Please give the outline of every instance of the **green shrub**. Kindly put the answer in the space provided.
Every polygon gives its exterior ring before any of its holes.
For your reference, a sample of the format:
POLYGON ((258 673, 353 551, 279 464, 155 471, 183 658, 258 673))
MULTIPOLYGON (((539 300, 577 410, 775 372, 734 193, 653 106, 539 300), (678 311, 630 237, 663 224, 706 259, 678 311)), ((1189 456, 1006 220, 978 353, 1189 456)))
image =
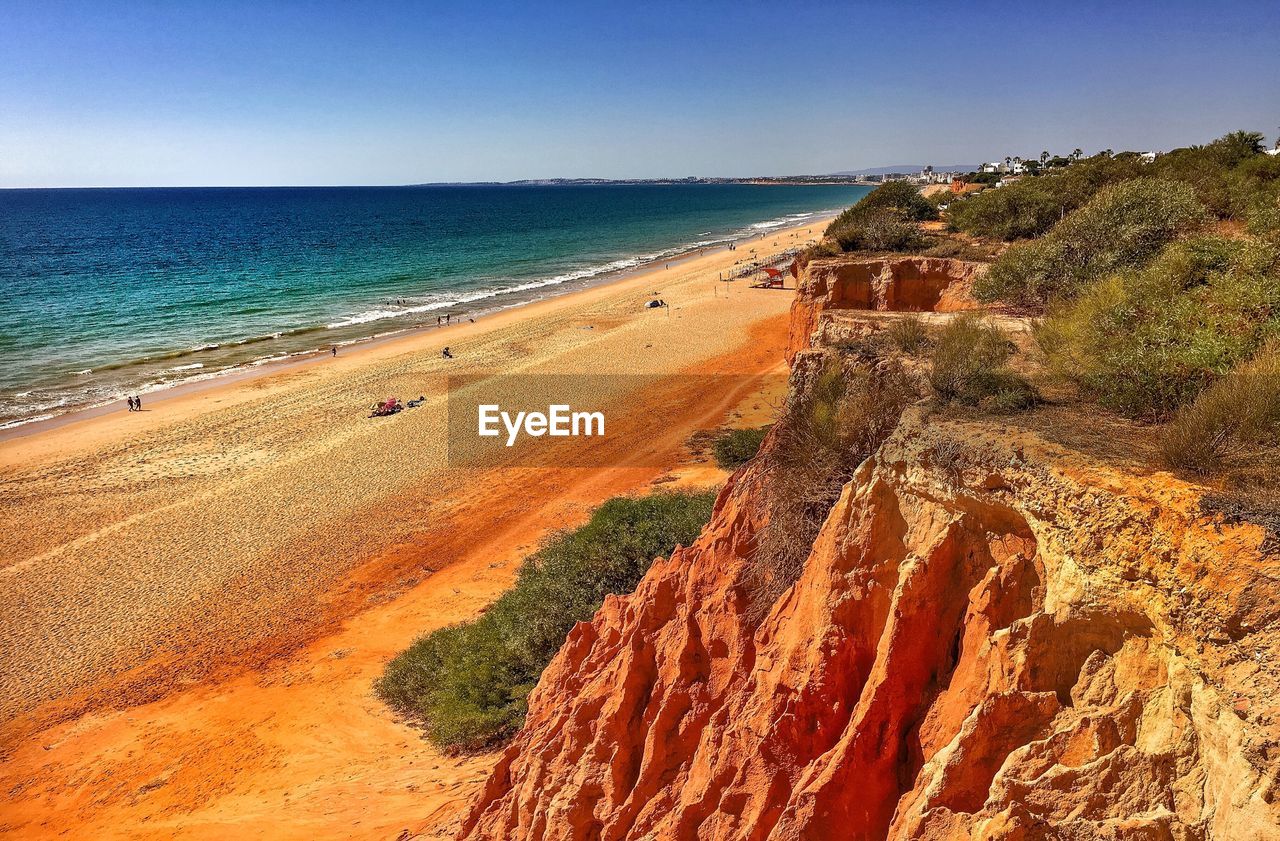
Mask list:
POLYGON ((899 350, 910 355, 918 353, 929 344, 929 335, 928 328, 922 317, 916 314, 907 314, 894 319, 886 330, 886 334, 890 342, 899 350))
POLYGON ((1052 372, 1075 382, 1107 406, 1130 417, 1160 420, 1195 398, 1209 384, 1255 351, 1280 328, 1280 279, 1276 248, 1264 244, 1208 237, 1171 244, 1159 258, 1143 269, 1118 272, 1092 285, 1074 300, 1054 306, 1036 334, 1052 372))
POLYGON ((1152 165, 1152 174, 1156 177, 1178 181, 1190 185, 1200 201, 1215 214, 1221 217, 1228 217, 1239 211, 1230 171, 1260 156, 1262 149, 1262 135, 1252 132, 1236 131, 1205 145, 1173 150, 1159 157, 1152 165))
POLYGON ((889 182, 877 188, 835 218, 825 231, 825 236, 835 242, 842 251, 912 251, 923 247, 926 243, 915 223, 920 220, 937 218, 937 209, 921 195, 915 186, 905 182, 889 182))
POLYGON ((1001 300, 1024 306, 1041 307, 1056 299, 1071 297, 1088 283, 1116 270, 1143 265, 1172 240, 1204 224, 1207 216, 1189 186, 1168 181, 1137 179, 1108 187, 1057 225, 1042 239, 1013 246, 994 262, 989 272, 975 283, 975 293, 981 300, 1001 300))
POLYGON ((938 215, 936 207, 921 194, 916 186, 904 181, 884 183, 862 198, 857 204, 847 209, 831 223, 836 227, 842 222, 873 209, 891 209, 900 211, 905 218, 912 221, 920 221, 936 219, 938 215))
MULTIPOLYGON (((1259 236, 1273 235, 1280 231, 1280 181, 1251 190, 1242 200, 1244 208, 1242 215, 1250 233, 1259 236)), ((1279 155, 1274 159, 1280 159, 1279 155)))
POLYGON ((954 228, 974 235, 1009 240, 1040 236, 1074 210, 1086 203, 1102 188, 1141 175, 1142 165, 1136 155, 1128 154, 1114 156, 1101 154, 1039 177, 1027 177, 1001 188, 984 191, 948 208, 948 223, 954 228))
POLYGON ((926 243, 916 224, 906 219, 902 212, 889 208, 873 208, 846 220, 838 226, 834 223, 828 228, 827 235, 833 239, 842 251, 912 251, 922 248, 926 243))
POLYGON ((1231 215, 1245 221, 1250 232, 1256 235, 1265 235, 1280 230, 1280 155, 1275 156, 1258 154, 1243 161, 1227 175, 1227 189, 1230 195, 1231 215))
POLYGON ((718 465, 723 469, 732 471, 743 465, 756 455, 763 440, 770 426, 763 426, 758 428, 727 430, 716 438, 713 447, 714 456, 718 465))
POLYGON ((1206 474, 1220 467, 1228 455, 1245 447, 1273 440, 1280 421, 1280 343, 1273 341, 1264 346, 1254 357, 1242 363, 1201 392, 1194 401, 1180 409, 1162 435, 1162 452, 1167 465, 1206 474))
POLYGON ((997 328, 988 325, 978 316, 965 313, 954 318, 940 330, 935 340, 930 383, 940 400, 987 408, 999 412, 1019 411, 1034 405, 1038 398, 1035 389, 1021 377, 1005 368, 1016 349, 1012 342, 997 328))
POLYGON ((957 200, 957 195, 952 193, 950 189, 935 190, 931 194, 921 197, 936 211, 940 211, 943 205, 949 206, 953 202, 957 200))
POLYGON ((589 620, 608 593, 630 593, 656 556, 669 554, 677 544, 690 545, 710 518, 715 492, 695 493, 662 493, 640 498, 614 498, 596 510, 585 526, 554 535, 522 564, 515 587, 497 600, 479 619, 429 633, 391 661, 374 688, 389 705, 421 722, 429 739, 442 750, 477 750, 514 735, 523 722, 528 695, 576 622, 589 620))
POLYGON ((1040 178, 1028 178, 999 189, 987 190, 949 206, 947 221, 951 227, 975 235, 1010 240, 1039 235, 1061 219, 1067 208, 1049 184, 1051 175, 1040 178))

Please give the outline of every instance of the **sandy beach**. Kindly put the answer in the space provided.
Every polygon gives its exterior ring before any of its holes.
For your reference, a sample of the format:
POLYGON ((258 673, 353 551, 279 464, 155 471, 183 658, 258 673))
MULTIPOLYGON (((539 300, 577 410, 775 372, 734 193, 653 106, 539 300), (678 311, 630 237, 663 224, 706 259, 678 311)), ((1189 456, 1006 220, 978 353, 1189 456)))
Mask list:
POLYGON ((29 838, 71 834, 93 838, 385 837, 442 826, 482 774, 490 758, 442 758, 374 698, 370 686, 387 660, 424 631, 472 617, 510 583, 519 560, 548 530, 578 522, 603 499, 654 485, 715 485, 724 475, 687 445, 692 434, 726 423, 764 423, 776 396, 791 293, 716 281, 734 264, 794 247, 819 233, 824 223, 813 222, 722 250, 440 331, 420 332, 298 365, 147 400, 147 411, 86 417, 0 443, 6 527, 0 539, 0 719, 6 761, 0 776, 0 835, 29 838), (452 469, 445 461, 445 376, 493 373, 647 373, 653 386, 616 400, 617 434, 598 446, 646 452, 645 467, 452 469), (365 417, 375 399, 426 395, 424 406, 383 420, 365 417), (714 393, 681 374, 762 375, 714 393), (669 311, 642 308, 655 294, 670 303, 669 311))

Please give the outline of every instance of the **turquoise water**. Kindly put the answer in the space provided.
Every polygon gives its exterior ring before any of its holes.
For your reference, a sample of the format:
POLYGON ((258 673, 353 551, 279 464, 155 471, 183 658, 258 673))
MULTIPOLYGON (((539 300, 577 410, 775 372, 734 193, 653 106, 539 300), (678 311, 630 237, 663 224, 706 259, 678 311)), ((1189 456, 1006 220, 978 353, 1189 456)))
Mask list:
POLYGON ((438 314, 466 315, 525 302, 689 249, 719 245, 854 203, 868 188, 844 186, 622 185, 616 186, 450 186, 385 188, 0 190, 0 424, 10 424, 287 356, 433 322, 438 314))

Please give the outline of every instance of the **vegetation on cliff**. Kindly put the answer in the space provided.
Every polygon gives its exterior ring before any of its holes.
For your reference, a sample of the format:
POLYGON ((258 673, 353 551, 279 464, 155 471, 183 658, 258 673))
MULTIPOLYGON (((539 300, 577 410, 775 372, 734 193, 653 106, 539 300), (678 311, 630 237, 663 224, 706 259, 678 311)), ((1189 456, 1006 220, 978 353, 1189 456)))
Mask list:
MULTIPOLYGON (((1280 389, 1260 385, 1280 326, 1280 155, 1264 155, 1262 135, 1238 130, 1204 145, 1178 149, 1147 159, 1135 153, 1101 153, 969 195, 910 199, 908 184, 886 185, 840 216, 828 231, 829 252, 892 249, 908 252, 946 248, 975 255, 984 245, 1002 249, 972 288, 979 301, 1039 318, 1030 355, 1043 362, 1032 377, 1073 388, 1075 396, 1139 421, 1170 424, 1157 433, 1165 465, 1206 475, 1222 469, 1244 449, 1260 447, 1280 429, 1280 389), (942 207, 952 240, 919 227, 929 213, 909 210, 920 202, 942 207), (900 229, 891 237, 872 236, 887 209, 900 229)), ((1006 412, 1036 403, 1037 390, 1007 369, 1000 357, 1005 340, 966 320, 915 347, 932 345, 930 384, 942 400, 1006 412)))
POLYGON ((749 614, 757 623, 800 575, 816 534, 858 465, 878 447, 895 428, 906 406, 920 397, 908 375, 890 359, 873 366, 839 356, 829 356, 816 369, 798 368, 778 425, 777 436, 765 459, 768 519, 760 533, 744 578, 750 601, 749 614))
POLYGON ((1016 351, 1015 346, 1001 330, 983 322, 979 316, 966 313, 951 320, 939 332, 935 341, 929 381, 940 400, 985 408, 1002 413, 1019 411, 1035 404, 1040 398, 1033 386, 1024 378, 1008 368, 1007 364, 1016 351))
POLYGON ((1115 156, 1100 154, 1035 178, 1025 178, 998 189, 983 191, 970 197, 953 199, 948 206, 947 223, 955 229, 973 235, 1004 240, 1014 240, 1042 236, 1070 213, 1085 204, 1104 187, 1142 175, 1142 165, 1137 155, 1128 153, 1115 156))
POLYGON ((1067 216, 1042 238, 1010 247, 992 266, 990 271, 974 288, 976 296, 987 301, 999 300, 1023 306, 1042 307, 1051 301, 1073 296, 1087 284, 1113 271, 1140 266, 1160 251, 1164 245, 1204 224, 1208 218, 1190 186, 1176 182, 1136 178, 1104 189, 1078 210, 1067 216))
POLYGON ((916 222, 927 219, 937 219, 938 209, 921 196, 914 186, 901 182, 890 182, 880 186, 835 218, 827 228, 826 235, 838 251, 911 251, 920 249, 925 243, 916 222))
POLYGON ((607 594, 631 592, 655 557, 669 555, 677 545, 690 545, 710 518, 715 491, 659 493, 639 498, 614 498, 597 509, 585 526, 555 534, 522 564, 515 587, 504 594, 476 621, 437 630, 419 640, 389 663, 375 690, 389 705, 419 721, 431 742, 446 750, 476 750, 501 741, 515 733, 523 723, 529 693, 575 623, 591 619, 607 594))
POLYGON ((1208 237, 1176 243, 1145 267, 1116 272, 1087 287, 1075 298, 1053 306, 1037 334, 1052 372, 1077 383, 1090 396, 1126 416, 1157 421, 1169 417, 1236 364, 1250 357, 1266 339, 1280 331, 1280 256, 1275 248, 1264 243, 1208 237))

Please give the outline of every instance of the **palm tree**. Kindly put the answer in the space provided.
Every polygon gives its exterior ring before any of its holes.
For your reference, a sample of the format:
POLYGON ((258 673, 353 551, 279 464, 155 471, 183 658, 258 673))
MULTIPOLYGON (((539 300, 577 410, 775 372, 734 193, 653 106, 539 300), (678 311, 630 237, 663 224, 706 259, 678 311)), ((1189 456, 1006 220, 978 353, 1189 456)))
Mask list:
POLYGON ((1041 152, 1040 157, 1040 161, 1042 166, 1046 163, 1050 156, 1050 153, 1046 150, 1041 152))
POLYGON ((1083 153, 1080 148, 1075 148, 1072 153, 1071 156, 1073 160, 1078 160, 1082 157, 1083 153))

